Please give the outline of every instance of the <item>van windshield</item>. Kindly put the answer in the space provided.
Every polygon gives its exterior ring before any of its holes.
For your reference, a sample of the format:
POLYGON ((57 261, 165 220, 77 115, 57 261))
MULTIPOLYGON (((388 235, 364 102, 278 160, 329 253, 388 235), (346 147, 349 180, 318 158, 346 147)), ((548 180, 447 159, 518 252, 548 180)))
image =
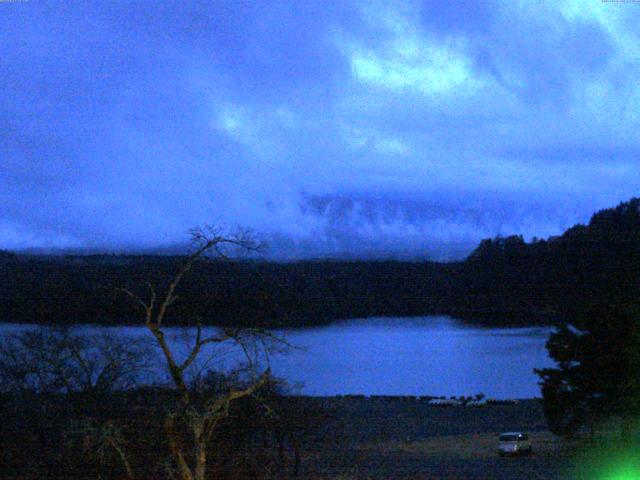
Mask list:
POLYGON ((527 439, 526 435, 521 434, 519 435, 509 434, 507 435, 500 435, 499 440, 499 441, 508 442, 513 442, 525 440, 527 439))

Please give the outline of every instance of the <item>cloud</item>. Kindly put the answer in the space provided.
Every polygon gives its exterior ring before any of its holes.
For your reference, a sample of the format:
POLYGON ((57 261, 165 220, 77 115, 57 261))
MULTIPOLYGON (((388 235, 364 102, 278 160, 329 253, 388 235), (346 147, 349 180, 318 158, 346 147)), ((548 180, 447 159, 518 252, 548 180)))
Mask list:
POLYGON ((556 234, 597 210, 637 194, 640 175, 638 128, 640 121, 640 88, 637 84, 640 10, 630 5, 568 1, 514 2, 296 2, 122 2, 99 4, 37 2, 0 4, 0 69, 0 248, 47 247, 119 248, 170 244, 183 240, 189 227, 205 223, 249 226, 271 240, 277 258, 332 255, 452 258, 467 251, 482 237, 513 233, 542 236, 556 234))
POLYGON ((354 53, 351 59, 352 70, 356 78, 364 82, 392 89, 414 89, 427 94, 436 94, 449 92, 461 88, 470 81, 470 71, 468 61, 454 52, 428 45, 422 47, 409 44, 398 46, 381 58, 374 53, 354 53))

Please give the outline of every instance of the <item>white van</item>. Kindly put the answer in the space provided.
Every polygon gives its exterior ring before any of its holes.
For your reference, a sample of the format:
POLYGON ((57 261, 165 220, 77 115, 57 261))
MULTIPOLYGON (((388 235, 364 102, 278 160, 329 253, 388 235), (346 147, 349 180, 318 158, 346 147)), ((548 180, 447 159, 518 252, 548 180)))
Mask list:
POLYGON ((523 432, 506 432, 500 434, 499 438, 498 451, 501 456, 510 455, 531 454, 532 450, 532 446, 527 434, 523 432))

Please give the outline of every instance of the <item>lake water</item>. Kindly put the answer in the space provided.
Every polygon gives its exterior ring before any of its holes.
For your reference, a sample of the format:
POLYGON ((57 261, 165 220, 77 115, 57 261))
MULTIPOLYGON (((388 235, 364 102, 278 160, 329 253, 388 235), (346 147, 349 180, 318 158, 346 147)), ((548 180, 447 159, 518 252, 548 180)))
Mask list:
MULTIPOLYGON (((473 395, 480 393, 496 398, 528 398, 541 396, 534 369, 553 365, 544 346, 552 328, 482 328, 466 325, 448 317, 432 317, 374 318, 340 321, 327 326, 277 331, 290 343, 297 347, 285 355, 274 355, 270 361, 273 373, 298 385, 298 393, 312 395, 362 394, 401 395, 473 395)), ((87 332, 107 330, 109 334, 136 337, 149 335, 143 327, 101 327, 85 326, 87 332)), ((222 360, 209 366, 229 365, 237 356, 237 352, 227 350, 217 353, 222 360)), ((182 329, 170 329, 173 346, 184 345, 186 332, 182 329)), ((0 324, 0 334, 33 327, 11 324, 0 324)))

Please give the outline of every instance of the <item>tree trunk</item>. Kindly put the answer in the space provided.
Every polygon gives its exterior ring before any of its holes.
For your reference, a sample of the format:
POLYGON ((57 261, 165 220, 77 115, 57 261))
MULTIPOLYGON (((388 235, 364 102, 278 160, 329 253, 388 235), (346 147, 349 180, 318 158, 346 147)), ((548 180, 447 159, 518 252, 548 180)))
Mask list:
POLYGON ((206 466, 206 442, 199 441, 196 446, 196 450, 195 454, 196 456, 195 460, 196 462, 194 480, 205 480, 206 466))
POLYGON ((201 418, 194 421, 193 430, 194 434, 195 452, 195 459, 194 480, 205 480, 206 468, 206 455, 207 439, 204 433, 204 423, 201 418))
POLYGON ((294 452, 294 464, 293 477, 298 479, 300 471, 300 444, 297 437, 295 433, 289 433, 289 438, 291 442, 294 452))
POLYGON ((112 439, 108 440, 112 446, 116 451, 120 458, 124 466, 127 473, 127 478, 130 480, 134 480, 134 476, 133 471, 126 455, 123 449, 112 439))
POLYGON ((277 431, 276 429, 276 437, 278 445, 278 453, 279 461, 281 466, 284 465, 285 461, 284 446, 284 441, 285 441, 283 433, 278 429, 277 431))
POLYGON ((177 439, 177 435, 174 429, 174 421, 172 416, 168 416, 165 420, 165 429, 170 449, 176 461, 181 479, 184 480, 193 480, 194 478, 190 469, 185 459, 181 449, 178 445, 177 439))

